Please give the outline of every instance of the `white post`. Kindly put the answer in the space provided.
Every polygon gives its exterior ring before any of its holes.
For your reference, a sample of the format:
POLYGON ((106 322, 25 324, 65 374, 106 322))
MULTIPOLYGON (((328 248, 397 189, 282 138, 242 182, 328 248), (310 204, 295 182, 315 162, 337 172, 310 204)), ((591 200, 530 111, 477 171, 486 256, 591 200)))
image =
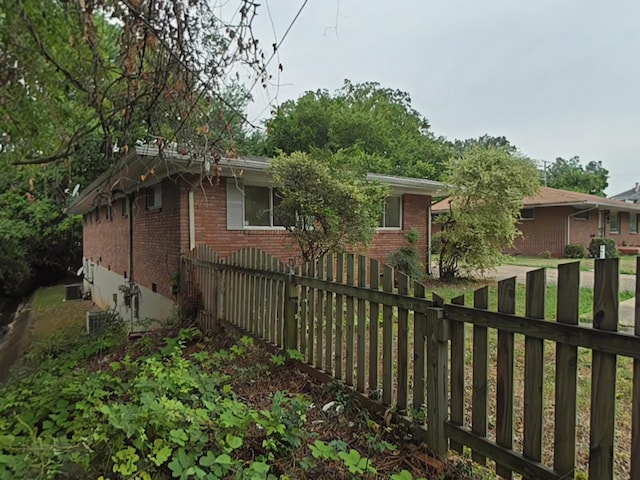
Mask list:
POLYGON ((606 256, 606 252, 605 245, 600 245, 600 253, 599 257, 600 259, 604 259, 606 256))

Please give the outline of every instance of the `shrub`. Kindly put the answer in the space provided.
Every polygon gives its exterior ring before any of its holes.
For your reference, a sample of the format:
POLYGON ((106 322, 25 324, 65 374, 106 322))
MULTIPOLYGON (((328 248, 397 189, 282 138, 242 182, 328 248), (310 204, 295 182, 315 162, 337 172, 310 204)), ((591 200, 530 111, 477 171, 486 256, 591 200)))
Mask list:
POLYGON ((387 262, 397 270, 408 275, 411 279, 419 281, 423 279, 424 275, 424 266, 420 259, 420 256, 417 250, 416 245, 419 238, 419 233, 414 229, 410 229, 405 236, 406 245, 401 247, 390 254, 387 262))
POLYGON ((605 246, 605 258, 616 258, 620 256, 620 255, 614 240, 609 238, 593 238, 590 243, 588 248, 590 256, 594 258, 599 258, 600 252, 600 246, 603 245, 605 246))
POLYGON ((553 258, 553 256, 551 252, 547 250, 545 251, 543 251, 540 255, 540 257, 544 259, 548 259, 553 258))
POLYGON ((587 256, 585 247, 581 244, 569 244, 565 246, 564 254, 565 258, 570 258, 577 259, 584 258, 587 256))

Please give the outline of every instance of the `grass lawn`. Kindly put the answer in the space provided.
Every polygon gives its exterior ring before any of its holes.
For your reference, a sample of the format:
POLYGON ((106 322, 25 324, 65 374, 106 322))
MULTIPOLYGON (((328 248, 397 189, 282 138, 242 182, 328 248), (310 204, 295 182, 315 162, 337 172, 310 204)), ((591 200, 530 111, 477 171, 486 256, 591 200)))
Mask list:
MULTIPOLYGON (((574 259, 566 259, 548 258, 521 256, 505 256, 503 263, 510 265, 528 266, 535 268, 557 268, 558 264, 568 263, 577 261, 574 259)), ((636 274, 636 256, 620 256, 620 273, 627 274, 636 274)), ((585 258, 580 260, 580 266, 582 271, 590 271, 594 269, 594 258, 585 258)))
POLYGON ((65 285, 57 285, 38 289, 34 294, 32 306, 32 341, 36 342, 47 339, 48 337, 69 327, 76 327, 80 329, 84 328, 87 311, 98 309, 91 301, 83 300, 64 301, 65 295, 65 285))

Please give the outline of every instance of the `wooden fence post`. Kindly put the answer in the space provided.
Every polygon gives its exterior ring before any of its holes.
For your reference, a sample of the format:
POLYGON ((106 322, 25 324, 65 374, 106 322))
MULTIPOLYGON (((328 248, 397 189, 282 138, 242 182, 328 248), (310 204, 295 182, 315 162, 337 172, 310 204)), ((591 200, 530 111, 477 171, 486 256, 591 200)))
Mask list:
POLYGON ((448 343, 449 335, 448 320, 444 316, 442 308, 429 308, 427 312, 427 339, 428 343, 427 354, 429 373, 427 377, 427 417, 429 441, 429 445, 441 460, 446 460, 448 449, 448 444, 445 432, 445 422, 447 421, 448 403, 448 343))
POLYGON ((284 332, 284 338, 283 347, 287 350, 291 349, 298 350, 298 331, 297 318, 298 296, 298 291, 293 271, 291 271, 285 284, 284 324, 283 328, 284 332))
MULTIPOLYGON (((592 379, 591 402, 589 479, 613 478, 614 464, 615 405, 616 401, 616 355, 593 350, 592 355, 592 379)), ((619 292, 619 258, 595 260, 593 329, 617 332, 618 323, 619 292)))
MULTIPOLYGON (((633 366, 632 424, 631 457, 631 480, 640 480, 640 360, 634 359, 633 366)), ((640 336, 640 256, 638 256, 636 262, 636 281, 634 313, 634 332, 635 336, 640 336)))

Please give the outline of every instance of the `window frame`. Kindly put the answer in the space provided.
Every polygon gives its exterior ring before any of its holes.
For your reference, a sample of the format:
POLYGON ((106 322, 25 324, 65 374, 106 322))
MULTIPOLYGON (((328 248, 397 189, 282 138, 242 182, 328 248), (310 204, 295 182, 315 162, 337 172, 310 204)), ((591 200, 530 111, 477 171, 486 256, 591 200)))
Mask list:
POLYGON ((629 214, 629 233, 632 234, 637 234, 638 232, 638 214, 631 212, 629 214), (632 219, 634 219, 634 221, 632 224, 632 219), (633 224, 633 229, 632 227, 633 224))
POLYGON ((384 200, 382 212, 381 221, 382 225, 377 225, 377 230, 386 231, 398 231, 403 229, 403 194, 398 194, 396 195, 390 195, 384 200), (399 226, 385 226, 386 212, 386 207, 388 198, 399 198, 399 210, 398 214, 399 222, 399 226))
POLYGON ((243 198, 242 219, 243 230, 285 230, 285 225, 274 225, 275 216, 274 209, 274 196, 277 190, 274 186, 255 184, 245 184, 243 185, 242 200, 243 198), (247 225, 246 214, 246 209, 247 205, 246 198, 246 187, 255 188, 265 188, 269 190, 269 225, 247 225))
POLYGON ((610 213, 609 216, 609 233, 612 234, 620 234, 620 215, 619 211, 614 213, 610 213), (612 225, 612 221, 614 217, 616 220, 616 226, 615 231, 612 225))
POLYGON ((149 187, 145 190, 145 206, 146 210, 151 211, 159 211, 162 209, 163 203, 162 187, 161 183, 156 184, 156 185, 149 187), (149 203, 151 198, 153 198, 153 203, 149 203))
POLYGON ((527 207, 529 208, 521 208, 520 211, 520 220, 523 221, 534 221, 535 219, 535 208, 531 207, 527 207), (525 217, 522 213, 526 211, 531 211, 531 216, 529 217, 525 217))
POLYGON ((588 221, 589 219, 589 214, 590 210, 588 209, 584 209, 586 210, 580 210, 576 212, 573 216, 574 220, 579 221, 588 221))

